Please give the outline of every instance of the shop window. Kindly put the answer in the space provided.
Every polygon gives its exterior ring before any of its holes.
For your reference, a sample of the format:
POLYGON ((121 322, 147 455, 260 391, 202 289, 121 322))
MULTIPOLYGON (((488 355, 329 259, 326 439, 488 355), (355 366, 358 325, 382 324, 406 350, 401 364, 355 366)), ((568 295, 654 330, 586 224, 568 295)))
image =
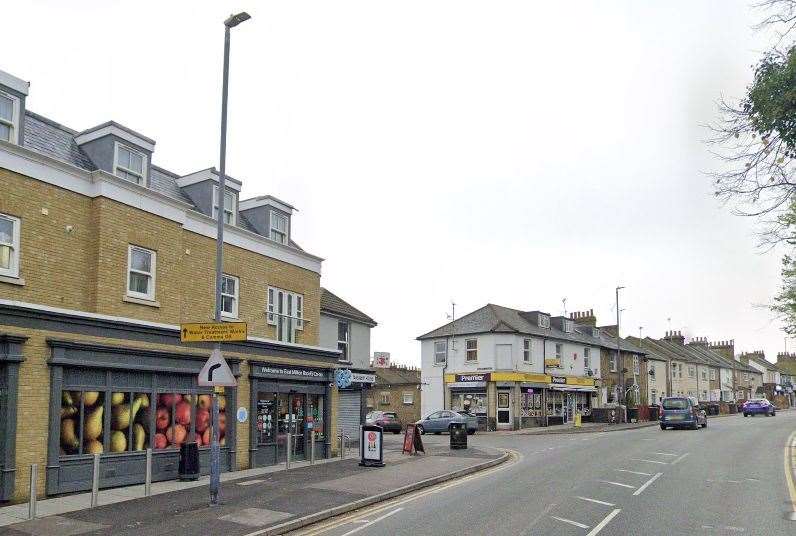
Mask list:
POLYGON ((312 418, 313 429, 315 432, 315 437, 316 441, 321 441, 325 439, 324 416, 324 399, 323 395, 309 395, 308 420, 312 418))
POLYGON ((111 397, 111 425, 109 445, 109 452, 113 453, 131 451, 142 451, 149 447, 149 421, 150 395, 145 393, 123 392, 112 392, 111 397))
POLYGON ((477 415, 478 416, 486 416, 487 410, 487 400, 486 393, 452 393, 451 398, 451 408, 455 411, 461 411, 477 415))
POLYGON ((411 392, 405 392, 402 394, 403 400, 403 404, 406 405, 413 405, 413 393, 411 392))
POLYGON ((478 339, 468 339, 465 341, 466 345, 466 361, 470 362, 478 360, 478 339))
POLYGON ((383 405, 389 405, 390 403, 390 393, 388 392, 381 392, 380 395, 380 404, 383 405))
POLYGON ((542 417, 542 403, 541 399, 542 397, 541 393, 531 393, 523 392, 521 400, 521 417, 542 417))
POLYGON ((91 454, 102 454, 104 450, 106 430, 104 428, 104 413, 106 408, 103 392, 97 391, 63 390, 62 394, 60 433, 61 455, 91 454))
POLYGON ((443 365, 446 363, 447 353, 447 341, 434 341, 434 365, 443 365))
MULTIPOLYGON (((209 447, 212 440, 212 394, 195 394, 183 396, 189 404, 194 401, 195 439, 199 447, 209 447)), ((220 445, 224 446, 226 442, 226 396, 220 393, 218 396, 219 416, 219 441, 220 445)), ((190 424, 187 426, 188 436, 190 436, 190 424)))
POLYGON ((259 392, 257 396, 257 408, 256 425, 258 437, 257 440, 258 445, 272 444, 276 441, 275 430, 277 418, 276 415, 276 394, 271 392, 259 392))

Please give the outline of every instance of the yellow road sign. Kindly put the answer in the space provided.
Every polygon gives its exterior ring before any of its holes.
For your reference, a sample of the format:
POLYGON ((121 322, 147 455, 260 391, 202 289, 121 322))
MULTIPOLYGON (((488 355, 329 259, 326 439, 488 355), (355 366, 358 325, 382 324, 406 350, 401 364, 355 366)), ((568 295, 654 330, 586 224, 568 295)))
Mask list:
POLYGON ((212 342, 243 341, 247 340, 247 323, 243 322, 226 322, 214 323, 211 322, 207 323, 189 323, 180 325, 180 330, 181 342, 212 342))

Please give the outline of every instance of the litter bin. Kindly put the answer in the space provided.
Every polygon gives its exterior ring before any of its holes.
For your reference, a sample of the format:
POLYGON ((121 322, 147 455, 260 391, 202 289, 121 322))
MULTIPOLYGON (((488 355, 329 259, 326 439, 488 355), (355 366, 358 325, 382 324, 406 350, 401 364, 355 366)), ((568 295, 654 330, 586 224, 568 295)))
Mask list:
POLYGON ((180 447, 180 452, 178 472, 178 479, 182 481, 193 480, 197 480, 200 475, 200 464, 199 459, 198 446, 196 442, 185 442, 180 447))
POLYGON ((649 421, 658 421, 659 419, 659 407, 657 406, 650 406, 649 409, 649 421))
POLYGON ((451 423, 449 428, 450 438, 450 449, 467 449, 467 432, 466 423, 451 423))

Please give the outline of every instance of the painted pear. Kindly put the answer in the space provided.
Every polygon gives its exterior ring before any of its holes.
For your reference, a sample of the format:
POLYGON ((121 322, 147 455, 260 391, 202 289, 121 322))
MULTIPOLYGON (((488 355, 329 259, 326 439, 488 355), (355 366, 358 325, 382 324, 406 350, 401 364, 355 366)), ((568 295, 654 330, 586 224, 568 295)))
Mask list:
POLYGON ((62 391, 62 405, 65 406, 72 406, 75 404, 75 400, 73 399, 72 394, 68 391, 62 391))
POLYGON ((63 406, 60 411, 60 415, 62 419, 66 418, 71 417, 77 414, 78 410, 76 407, 72 406, 63 406))
POLYGON ((99 391, 85 391, 82 396, 85 407, 92 406, 96 403, 99 398, 99 391))
POLYGON ((104 450, 102 442, 95 439, 89 440, 84 444, 84 453, 89 454, 102 454, 104 450))
POLYGON ((139 423, 134 424, 133 432, 134 450, 139 451, 144 450, 146 438, 145 428, 139 423))
POLYGON ((127 447, 127 439, 124 432, 120 431, 115 431, 111 433, 110 446, 110 452, 124 452, 127 447))
POLYGON ((121 392, 114 392, 112 395, 111 402, 113 406, 116 406, 123 403, 124 402, 125 394, 121 392))
POLYGON ((76 421, 68 418, 61 421, 61 445, 68 450, 75 450, 79 447, 80 443, 76 433, 76 421))
POLYGON ((104 406, 98 406, 85 418, 84 437, 85 441, 92 440, 96 440, 102 434, 103 422, 103 416, 104 406))
POLYGON ((112 428, 115 430, 126 430, 129 426, 130 422, 134 420, 135 416, 141 407, 145 400, 140 397, 136 397, 132 404, 132 409, 129 404, 122 404, 112 407, 112 428))

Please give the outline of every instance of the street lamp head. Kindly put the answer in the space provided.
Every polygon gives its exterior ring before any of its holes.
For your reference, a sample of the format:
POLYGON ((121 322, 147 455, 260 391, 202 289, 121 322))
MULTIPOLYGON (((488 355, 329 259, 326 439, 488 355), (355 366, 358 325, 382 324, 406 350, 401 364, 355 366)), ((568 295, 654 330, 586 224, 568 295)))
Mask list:
POLYGON ((248 20, 252 17, 248 13, 242 12, 237 14, 231 15, 228 19, 224 21, 224 25, 228 28, 232 28, 247 20, 248 20))

